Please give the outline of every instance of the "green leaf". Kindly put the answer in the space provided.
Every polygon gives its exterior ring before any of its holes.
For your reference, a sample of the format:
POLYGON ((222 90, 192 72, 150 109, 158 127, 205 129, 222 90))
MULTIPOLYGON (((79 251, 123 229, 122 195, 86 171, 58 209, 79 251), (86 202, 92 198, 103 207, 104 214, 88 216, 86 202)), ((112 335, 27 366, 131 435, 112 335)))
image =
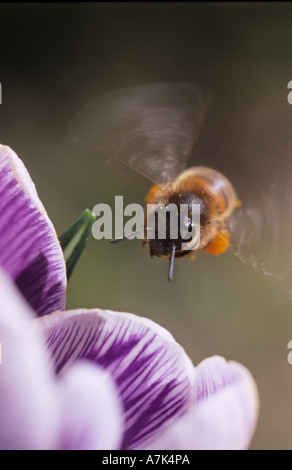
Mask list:
POLYGON ((86 209, 72 226, 63 233, 59 238, 60 243, 63 251, 64 257, 66 264, 67 275, 67 279, 69 279, 85 247, 92 230, 92 226, 95 220, 96 220, 96 216, 88 209, 86 209))

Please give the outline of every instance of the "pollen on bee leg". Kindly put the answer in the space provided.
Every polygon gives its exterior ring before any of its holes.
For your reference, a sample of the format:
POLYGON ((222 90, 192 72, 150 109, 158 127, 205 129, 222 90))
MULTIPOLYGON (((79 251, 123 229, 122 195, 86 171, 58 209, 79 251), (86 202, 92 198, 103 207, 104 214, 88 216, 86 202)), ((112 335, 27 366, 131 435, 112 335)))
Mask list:
POLYGON ((205 247, 203 251, 206 253, 211 254, 217 256, 226 251, 229 245, 230 234, 229 233, 226 229, 221 229, 216 235, 210 243, 205 247))

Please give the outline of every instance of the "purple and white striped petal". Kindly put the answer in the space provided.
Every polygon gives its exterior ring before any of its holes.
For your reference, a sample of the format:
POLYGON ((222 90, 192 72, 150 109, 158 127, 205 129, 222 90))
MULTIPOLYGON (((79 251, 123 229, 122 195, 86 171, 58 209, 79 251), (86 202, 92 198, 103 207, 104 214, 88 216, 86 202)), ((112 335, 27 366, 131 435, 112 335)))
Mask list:
POLYGON ((38 196, 34 185, 23 163, 9 147, 0 144, 0 263, 13 279, 25 298, 40 316, 58 309, 62 311, 65 307, 66 274, 63 254, 53 226, 38 196))
POLYGON ((251 375, 245 367, 235 362, 228 362, 221 357, 215 356, 202 361, 194 370, 195 378, 196 399, 190 411, 178 419, 174 424, 162 433, 148 445, 147 449, 156 450, 166 450, 170 449, 183 450, 237 450, 247 449, 253 436, 258 418, 259 402, 257 388, 251 375))
POLYGON ((120 447, 123 425, 123 413, 114 382, 108 374, 92 363, 79 363, 74 365, 63 375, 57 378, 55 372, 50 366, 50 361, 46 350, 42 331, 33 312, 4 272, 0 269, 0 450, 87 449, 114 449, 120 447))
POLYGON ((116 383, 124 409, 125 417, 124 437, 121 445, 121 449, 132 449, 143 445, 151 437, 156 435, 177 417, 187 411, 194 399, 194 388, 193 365, 182 349, 167 331, 150 320, 126 313, 97 310, 74 310, 76 311, 56 312, 36 320, 42 325, 47 341, 47 347, 53 359, 55 368, 58 373, 64 373, 77 359, 88 359, 110 372, 116 383))

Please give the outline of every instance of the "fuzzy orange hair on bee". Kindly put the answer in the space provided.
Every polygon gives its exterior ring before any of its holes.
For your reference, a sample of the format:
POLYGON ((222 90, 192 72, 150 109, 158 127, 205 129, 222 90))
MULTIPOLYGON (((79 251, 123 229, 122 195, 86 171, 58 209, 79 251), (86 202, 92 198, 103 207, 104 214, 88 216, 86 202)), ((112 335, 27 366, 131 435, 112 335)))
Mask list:
MULTIPOLYGON (((217 256, 226 251, 229 245, 229 239, 230 235, 225 224, 225 220, 229 218, 234 209, 240 205, 240 203, 230 182, 219 172, 207 167, 201 167, 192 167, 182 172, 173 182, 160 186, 155 186, 151 188, 146 198, 146 203, 151 204, 155 207, 162 203, 165 207, 170 204, 174 204, 179 207, 182 204, 186 204, 189 208, 189 215, 187 222, 191 219, 191 212, 193 204, 199 204, 200 208, 200 243, 196 250, 203 250, 207 253, 212 254, 217 256)), ((156 238, 145 241, 149 244, 151 256, 170 256, 181 257, 192 254, 194 249, 193 243, 193 239, 187 243, 187 248, 181 249, 182 239, 172 240, 168 239, 162 240, 156 238)))

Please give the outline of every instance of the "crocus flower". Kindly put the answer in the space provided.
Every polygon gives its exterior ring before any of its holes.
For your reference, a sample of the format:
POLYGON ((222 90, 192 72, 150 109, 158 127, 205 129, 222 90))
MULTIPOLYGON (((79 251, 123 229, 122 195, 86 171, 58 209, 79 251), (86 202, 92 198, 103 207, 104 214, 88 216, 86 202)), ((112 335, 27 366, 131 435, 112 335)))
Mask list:
POLYGON ((38 197, 34 186, 23 164, 11 149, 0 146, 0 248, 0 339, 2 354, 0 369, 0 449, 156 449, 160 450, 201 449, 243 449, 248 447, 255 429, 258 413, 258 397, 256 385, 251 375, 245 367, 217 356, 209 358, 195 366, 169 332, 152 321, 129 313, 107 311, 97 309, 64 311, 66 282, 64 258, 54 229, 38 197))

